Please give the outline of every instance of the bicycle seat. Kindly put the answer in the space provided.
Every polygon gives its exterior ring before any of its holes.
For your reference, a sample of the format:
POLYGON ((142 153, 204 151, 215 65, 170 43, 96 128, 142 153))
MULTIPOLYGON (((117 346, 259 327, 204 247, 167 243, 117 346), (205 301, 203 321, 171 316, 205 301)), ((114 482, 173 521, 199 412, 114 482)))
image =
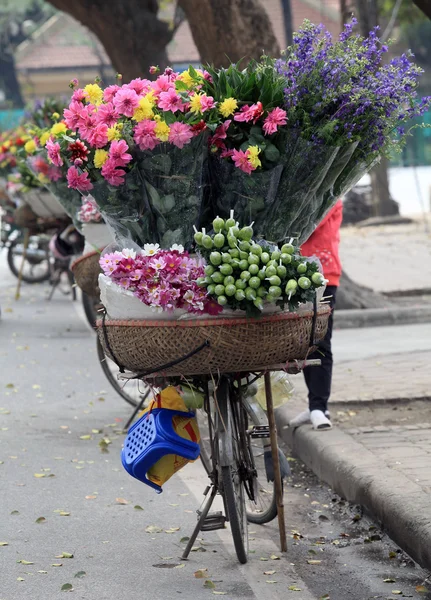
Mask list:
POLYGON ((127 472, 135 478, 155 489, 160 494, 163 488, 147 478, 147 474, 150 469, 159 459, 168 454, 180 456, 191 461, 196 460, 200 453, 200 448, 198 443, 186 439, 178 435, 174 429, 172 420, 174 416, 189 417, 194 417, 194 413, 160 408, 143 415, 130 429, 126 438, 122 452, 122 463, 127 472))

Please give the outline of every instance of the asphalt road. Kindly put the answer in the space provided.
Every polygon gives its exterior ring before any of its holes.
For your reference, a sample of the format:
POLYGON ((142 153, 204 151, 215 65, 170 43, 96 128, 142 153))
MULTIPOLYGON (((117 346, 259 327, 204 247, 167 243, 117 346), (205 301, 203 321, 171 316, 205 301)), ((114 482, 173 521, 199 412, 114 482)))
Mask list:
POLYGON ((285 489, 290 551, 284 557, 278 552, 276 526, 250 526, 250 561, 243 567, 237 563, 228 530, 203 534, 188 562, 180 560, 183 538, 192 532, 206 479, 199 463, 191 464, 166 484, 164 493, 159 496, 123 471, 119 457, 123 436, 121 429, 130 412, 126 404, 109 388, 96 358, 94 337, 68 297, 56 294, 50 304, 46 302, 47 286, 24 286, 19 303, 13 300, 15 280, 9 275, 0 254, 0 303, 2 310, 0 325, 0 600, 53 600, 62 596, 61 586, 70 584, 76 597, 88 600, 140 600, 207 599, 216 593, 231 598, 320 600, 367 600, 373 598, 399 598, 390 592, 400 590, 405 597, 428 598, 414 591, 427 577, 405 557, 361 515, 337 500, 296 462, 292 462, 296 478, 285 489), (366 542, 372 534, 382 539, 366 542), (203 586, 208 579, 216 588, 203 586))

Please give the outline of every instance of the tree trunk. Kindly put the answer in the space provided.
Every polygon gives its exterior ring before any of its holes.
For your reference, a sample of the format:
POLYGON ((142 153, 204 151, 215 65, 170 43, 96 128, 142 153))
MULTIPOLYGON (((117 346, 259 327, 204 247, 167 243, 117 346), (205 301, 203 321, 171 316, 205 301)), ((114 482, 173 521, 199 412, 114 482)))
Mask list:
POLYGON ((12 104, 13 108, 22 108, 24 105, 23 99, 21 93, 19 82, 18 83, 15 67, 15 63, 13 55, 7 53, 1 54, 0 52, 0 77, 1 87, 5 95, 5 99, 12 104))
POLYGON ((340 281, 340 285, 337 294, 337 309, 358 309, 381 308, 388 308, 394 305, 394 303, 382 294, 378 293, 367 287, 361 286, 351 280, 345 272, 343 272, 340 281))
POLYGON ((280 50, 268 16, 263 7, 258 0, 179 0, 179 4, 185 13, 192 32, 193 38, 201 57, 202 63, 209 63, 217 67, 225 66, 243 59, 245 63, 251 59, 259 59, 262 54, 266 54, 270 56, 280 56, 280 50))
POLYGON ((388 171, 388 160, 383 157, 380 163, 374 167, 370 173, 372 190, 372 198, 375 216, 383 217, 397 215, 399 214, 398 204, 391 198, 389 190, 388 171))
POLYGON ((171 40, 174 32, 167 22, 160 21, 157 16, 159 8, 157 0, 50 0, 51 4, 57 8, 66 12, 86 26, 95 34, 103 45, 115 69, 123 75, 124 81, 128 81, 137 77, 147 77, 149 67, 154 64, 163 69, 168 63, 166 47, 171 40))

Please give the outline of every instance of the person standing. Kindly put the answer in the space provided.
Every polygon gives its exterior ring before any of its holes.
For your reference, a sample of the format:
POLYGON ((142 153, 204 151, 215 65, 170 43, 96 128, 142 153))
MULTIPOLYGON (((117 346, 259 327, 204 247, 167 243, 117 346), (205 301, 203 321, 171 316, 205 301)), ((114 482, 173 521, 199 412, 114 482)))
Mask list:
POLYGON ((324 430, 332 427, 328 410, 328 403, 331 391, 333 360, 331 344, 334 311, 336 302, 336 296, 342 269, 339 254, 340 232, 343 207, 342 201, 339 199, 310 237, 301 247, 302 255, 308 257, 317 257, 321 262, 324 276, 327 280, 324 296, 328 298, 332 310, 329 320, 327 333, 314 352, 307 357, 311 359, 321 359, 321 365, 304 368, 304 376, 308 391, 309 408, 290 421, 290 427, 296 427, 302 424, 311 422, 315 430, 324 430))

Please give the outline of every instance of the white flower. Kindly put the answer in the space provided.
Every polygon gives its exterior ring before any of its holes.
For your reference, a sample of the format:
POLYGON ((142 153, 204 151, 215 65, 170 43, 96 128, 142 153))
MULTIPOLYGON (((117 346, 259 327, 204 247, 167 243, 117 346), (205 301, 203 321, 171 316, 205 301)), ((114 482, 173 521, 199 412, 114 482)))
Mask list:
POLYGON ((159 249, 159 244, 145 244, 144 247, 143 251, 143 255, 148 256, 153 256, 158 253, 159 249))
POLYGON ((136 257, 136 252, 135 250, 126 248, 121 251, 122 256, 126 258, 130 258, 135 259, 136 257))
POLYGON ((184 247, 182 245, 178 244, 173 244, 170 249, 172 251, 178 251, 179 253, 183 253, 184 251, 184 247))

